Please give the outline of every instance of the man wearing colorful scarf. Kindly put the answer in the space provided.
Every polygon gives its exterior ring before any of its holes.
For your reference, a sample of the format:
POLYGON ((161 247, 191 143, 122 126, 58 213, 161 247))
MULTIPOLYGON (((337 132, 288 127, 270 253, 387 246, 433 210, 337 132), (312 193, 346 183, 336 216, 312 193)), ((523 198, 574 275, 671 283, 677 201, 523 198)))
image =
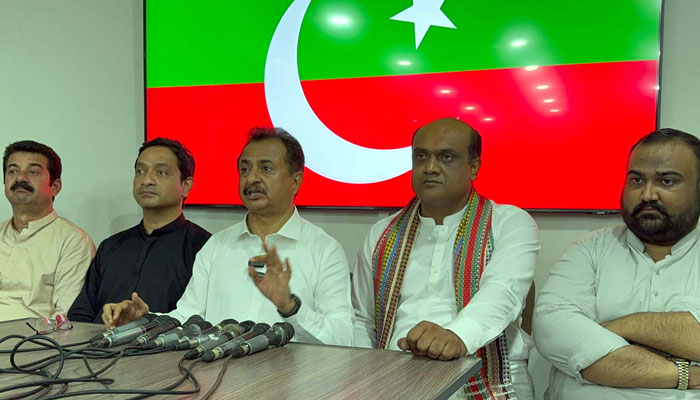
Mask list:
POLYGON ((533 279, 539 245, 536 225, 528 214, 514 206, 500 205, 478 194, 473 185, 481 164, 481 137, 468 125, 455 119, 440 119, 420 128, 414 135, 412 146, 412 185, 416 195, 403 210, 373 225, 359 254, 353 278, 353 303, 356 319, 355 344, 359 346, 408 351, 439 360, 449 360, 472 354, 482 359, 482 369, 453 397, 473 399, 534 399, 531 379, 527 371, 527 359, 532 340, 520 327, 520 316, 533 279))

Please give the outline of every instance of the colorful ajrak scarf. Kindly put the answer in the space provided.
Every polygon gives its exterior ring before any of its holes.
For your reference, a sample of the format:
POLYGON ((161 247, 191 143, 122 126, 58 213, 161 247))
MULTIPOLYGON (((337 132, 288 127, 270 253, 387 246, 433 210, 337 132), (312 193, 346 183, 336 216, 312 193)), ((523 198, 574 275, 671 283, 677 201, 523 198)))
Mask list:
MULTIPOLYGON (((417 236, 420 224, 419 214, 420 201, 415 197, 392 221, 385 230, 376 245, 372 259, 375 299, 375 338, 379 348, 386 349, 393 333, 401 286, 412 248, 417 236)), ((457 313, 466 306, 479 288, 480 277, 493 249, 491 227, 492 203, 472 189, 467 207, 458 228, 453 250, 453 270, 457 313)), ((516 399, 511 381, 505 334, 503 331, 496 339, 482 348, 478 349, 475 355, 482 360, 482 369, 463 386, 468 399, 480 400, 485 399, 516 399)))

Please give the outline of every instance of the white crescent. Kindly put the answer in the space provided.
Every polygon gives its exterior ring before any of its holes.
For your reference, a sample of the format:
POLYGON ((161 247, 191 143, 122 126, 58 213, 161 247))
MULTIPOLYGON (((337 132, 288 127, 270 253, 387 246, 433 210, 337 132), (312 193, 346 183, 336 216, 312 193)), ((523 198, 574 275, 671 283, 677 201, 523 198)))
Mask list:
MULTIPOLYGON (((309 104, 302 89, 298 70, 297 55, 299 36, 303 19, 311 0, 296 0, 290 6, 283 16, 273 35, 266 59, 264 81, 266 102, 273 124, 287 130, 298 139, 304 150, 307 168, 327 178, 345 183, 364 184, 384 181, 400 175, 411 169, 411 147, 391 149, 376 149, 368 148, 351 143, 338 136, 321 122, 309 104)), ((367 130, 373 130, 373 126, 367 126, 367 130)))

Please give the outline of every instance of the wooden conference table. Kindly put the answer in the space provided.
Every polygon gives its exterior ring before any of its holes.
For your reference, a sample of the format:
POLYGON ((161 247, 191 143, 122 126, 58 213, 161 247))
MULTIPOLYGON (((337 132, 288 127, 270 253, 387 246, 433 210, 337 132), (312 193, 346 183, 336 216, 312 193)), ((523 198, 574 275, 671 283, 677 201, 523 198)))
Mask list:
MULTIPOLYGON (((243 358, 231 360, 221 384, 212 397, 218 399, 406 399, 446 399, 480 369, 480 360, 470 357, 447 362, 434 360, 396 351, 290 343, 283 347, 270 349, 243 358)), ((100 377, 116 379, 110 389, 140 389, 157 390, 177 381, 181 376, 176 367, 184 352, 169 351, 157 354, 122 358, 100 377)), ((201 363, 192 370, 202 387, 199 394, 188 396, 160 396, 160 398, 201 398, 214 383, 223 365, 223 359, 210 363, 201 363)), ((47 335, 62 344, 74 343, 88 339, 104 330, 102 326, 94 324, 74 323, 74 329, 67 331, 58 331, 47 335)), ((25 325, 26 319, 0 323, 0 338, 12 334, 30 335, 33 331, 25 325)), ((89 374, 82 360, 67 360, 61 378, 84 376, 89 374)), ((40 377, 19 374, 0 373, 0 388, 20 383, 35 381, 40 377)), ((53 349, 19 354, 15 357, 18 364, 57 354, 53 349)), ((98 383, 70 383, 68 392, 106 388, 98 383)), ((123 399, 134 395, 107 395, 78 396, 77 398, 123 399)), ((0 354, 0 368, 10 368, 9 354, 0 354)), ((94 371, 107 364, 110 360, 91 360, 90 364, 94 371)), ((12 339, 0 344, 2 350, 11 349, 19 340, 12 339)), ((175 390, 193 389, 191 382, 187 381, 175 390)), ((0 393, 0 398, 29 390, 23 389, 10 393, 0 393)), ((57 393, 61 385, 55 385, 49 394, 57 393)), ((33 344, 27 343, 21 348, 31 348, 33 344)), ((55 371, 55 365, 48 370, 55 371)))

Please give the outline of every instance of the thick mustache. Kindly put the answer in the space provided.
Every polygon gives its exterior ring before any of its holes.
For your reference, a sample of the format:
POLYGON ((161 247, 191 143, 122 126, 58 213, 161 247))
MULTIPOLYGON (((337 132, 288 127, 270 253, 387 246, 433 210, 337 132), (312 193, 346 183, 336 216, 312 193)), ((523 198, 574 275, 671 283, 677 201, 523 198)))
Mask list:
POLYGON ((33 193, 34 192, 34 188, 28 183, 24 181, 16 181, 10 188, 11 191, 14 191, 19 188, 22 188, 28 191, 33 193))
POLYGON ((643 202, 636 206, 633 211, 632 214, 634 216, 638 215, 640 212, 644 211, 645 208, 652 208, 656 210, 663 215, 667 217, 669 216, 668 212, 667 212, 666 208, 657 202, 653 201, 655 202, 643 202))
POLYGON ((267 194, 266 190, 265 189, 262 185, 258 184, 254 184, 247 186, 243 189, 245 194, 249 194, 252 192, 260 192, 263 194, 267 194))

